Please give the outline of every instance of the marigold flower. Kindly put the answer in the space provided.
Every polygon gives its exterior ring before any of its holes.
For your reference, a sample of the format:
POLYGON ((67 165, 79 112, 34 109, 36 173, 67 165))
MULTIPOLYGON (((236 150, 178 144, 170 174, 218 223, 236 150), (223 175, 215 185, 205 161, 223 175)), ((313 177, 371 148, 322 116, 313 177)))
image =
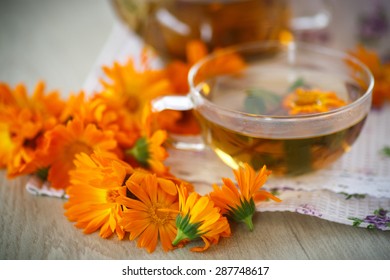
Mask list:
POLYGON ((130 179, 133 181, 138 184, 141 184, 148 175, 155 174, 157 177, 157 182, 160 188, 162 189, 167 193, 171 195, 176 195, 177 193, 177 185, 183 184, 187 186, 188 188, 192 190, 193 186, 189 183, 174 176, 168 173, 160 174, 153 173, 147 170, 140 168, 136 168, 130 179))
POLYGON ((154 131, 155 127, 153 127, 151 109, 150 105, 146 105, 143 110, 142 125, 141 135, 139 137, 132 148, 127 149, 125 153, 135 159, 137 166, 140 166, 158 174, 162 174, 167 173, 168 169, 162 162, 169 156, 167 152, 163 145, 167 138, 167 132, 164 130, 158 130, 154 131))
MULTIPOLYGON (((375 82, 373 90, 372 99, 372 106, 375 108, 379 108, 383 105, 386 100, 389 101, 390 99, 390 63, 382 63, 377 53, 374 51, 367 49, 362 45, 358 45, 355 50, 351 51, 350 50, 350 54, 356 57, 368 67, 372 73, 374 77, 375 82)), ((352 63, 351 65, 353 68, 354 66, 352 63)))
POLYGON ((335 92, 327 91, 323 91, 319 89, 306 89, 300 87, 293 92, 286 96, 283 101, 283 105, 288 111, 290 115, 304 114, 308 114, 326 112, 346 105, 347 103, 343 100, 339 98, 335 92))
POLYGON ((98 150, 114 152, 117 144, 111 131, 102 131, 96 128, 94 124, 85 125, 81 119, 75 117, 75 119, 68 121, 66 125, 59 125, 48 132, 45 136, 45 143, 46 147, 45 154, 41 160, 41 166, 51 166, 48 175, 48 180, 51 184, 53 188, 60 189, 64 189, 68 187, 69 183, 69 171, 75 168, 74 162, 75 156, 80 153, 92 154, 93 151, 98 150))
POLYGON ((76 222, 75 226, 84 230, 84 234, 90 234, 100 229, 100 237, 107 238, 116 233, 119 239, 123 239, 125 232, 118 222, 122 215, 122 205, 116 201, 118 197, 126 194, 125 182, 133 171, 132 167, 109 153, 100 152, 96 152, 90 155, 83 153, 75 155, 75 167, 70 173, 70 185, 67 191, 69 198, 68 202, 63 206, 66 210, 65 215, 70 221, 76 222))
POLYGON ((136 142, 133 148, 129 149, 126 153, 134 157, 139 165, 145 168, 155 172, 158 174, 162 174, 167 171, 167 167, 162 162, 169 156, 165 149, 162 145, 165 141, 167 137, 166 131, 162 130, 158 130, 150 137, 144 136, 140 137, 136 142))
POLYGON ((139 182, 130 177, 126 184, 127 189, 131 194, 131 198, 123 194, 116 200, 125 207, 120 224, 126 232, 130 233, 129 239, 134 240, 138 238, 137 247, 145 248, 150 253, 154 251, 157 245, 159 239, 162 245, 162 248, 166 251, 173 249, 172 242, 176 235, 175 220, 178 209, 178 199, 177 195, 170 195, 161 188, 156 175, 148 174, 139 182))
POLYGON ((60 98, 58 92, 54 91, 46 93, 44 82, 39 82, 31 95, 28 94, 26 87, 22 84, 17 85, 14 90, 5 84, 0 84, 0 132, 1 136, 0 141, 0 167, 7 168, 7 173, 10 178, 18 176, 37 172, 38 167, 36 163, 40 156, 42 140, 45 132, 53 128, 59 121, 59 117, 64 107, 64 103, 60 98))
POLYGON ((138 124, 141 120, 144 106, 157 97, 167 94, 171 94, 173 91, 171 84, 164 70, 159 70, 143 69, 142 71, 138 71, 135 67, 133 60, 129 59, 124 65, 114 62, 112 68, 106 67, 102 67, 109 81, 101 80, 103 86, 103 90, 99 94, 97 98, 101 100, 103 104, 106 104, 106 110, 125 110, 130 121, 134 122, 138 124))
POLYGON ((249 164, 244 164, 244 166, 233 171, 239 188, 233 183, 231 179, 227 178, 222 179, 224 184, 220 187, 216 185, 213 186, 214 191, 209 194, 212 201, 214 201, 215 205, 221 209, 222 214, 226 215, 233 220, 246 223, 249 229, 253 231, 253 226, 252 219, 257 203, 268 198, 278 202, 282 201, 281 200, 265 190, 261 190, 271 172, 272 171, 267 170, 265 165, 257 174, 255 171, 249 164))
POLYGON ((203 251, 208 249, 211 244, 217 244, 220 237, 228 237, 231 233, 229 224, 226 217, 222 216, 219 208, 215 206, 213 201, 207 196, 201 196, 195 192, 189 193, 185 186, 181 185, 178 190, 179 194, 179 203, 180 211, 176 219, 177 234, 175 240, 173 241, 173 245, 177 245, 183 242, 190 241, 199 238, 201 238, 205 243, 204 247, 197 247, 190 249, 193 251, 203 251))

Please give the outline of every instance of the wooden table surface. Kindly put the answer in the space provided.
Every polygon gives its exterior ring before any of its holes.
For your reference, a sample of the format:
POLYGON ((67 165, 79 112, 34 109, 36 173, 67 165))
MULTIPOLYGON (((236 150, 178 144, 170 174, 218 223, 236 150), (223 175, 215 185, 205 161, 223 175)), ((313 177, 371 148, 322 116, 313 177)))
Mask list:
MULTIPOLYGON (((272 212, 256 213, 254 218, 255 230, 249 233, 243 225, 233 226, 233 236, 221 240, 220 244, 201 254, 189 252, 189 248, 195 244, 166 253, 159 248, 152 254, 136 247, 136 242, 118 241, 116 237, 107 240, 100 238, 97 234, 85 235, 65 219, 63 207, 64 200, 47 197, 37 197, 26 192, 25 187, 28 177, 23 177, 11 180, 7 179, 4 171, 0 171, 0 259, 36 259, 40 260, 51 259, 276 259, 281 260, 300 259, 390 259, 390 232, 363 229, 331 222, 314 217, 288 212, 272 212)), ((63 95, 80 90, 85 79, 109 35, 115 19, 115 15, 110 2, 89 0, 77 1, 41 0, 37 1, 3 0, 0 5, 0 80, 8 83, 13 86, 20 82, 25 83, 31 91, 39 79, 45 79, 48 89, 59 89, 63 95)))

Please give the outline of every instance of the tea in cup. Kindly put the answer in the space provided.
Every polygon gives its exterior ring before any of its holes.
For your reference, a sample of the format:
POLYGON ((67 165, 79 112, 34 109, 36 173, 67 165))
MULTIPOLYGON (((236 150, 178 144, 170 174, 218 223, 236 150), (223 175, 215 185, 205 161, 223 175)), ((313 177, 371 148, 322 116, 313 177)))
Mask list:
POLYGON ((372 75, 365 65, 346 53, 328 49, 315 45, 294 42, 284 43, 267 41, 240 45, 214 52, 202 60, 191 68, 188 79, 190 91, 187 96, 166 96, 154 101, 153 106, 156 111, 168 109, 183 110, 193 109, 201 126, 203 142, 212 149, 224 163, 235 169, 244 163, 248 163, 257 169, 265 165, 276 175, 287 176, 303 174, 326 167, 335 161, 348 151, 359 136, 371 107, 371 95, 374 81, 372 75))

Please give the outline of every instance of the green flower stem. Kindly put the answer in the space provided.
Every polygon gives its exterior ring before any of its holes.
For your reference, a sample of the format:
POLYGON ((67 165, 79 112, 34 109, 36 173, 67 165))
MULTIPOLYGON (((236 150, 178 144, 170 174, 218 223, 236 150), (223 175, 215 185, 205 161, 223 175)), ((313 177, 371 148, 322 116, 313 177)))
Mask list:
POLYGON ((252 214, 250 215, 249 215, 242 220, 247 226, 250 231, 253 231, 254 227, 253 222, 253 214, 252 214))
POLYGON ((172 243, 172 245, 176 246, 182 241, 186 239, 191 239, 180 229, 178 229, 177 234, 175 238, 172 243))

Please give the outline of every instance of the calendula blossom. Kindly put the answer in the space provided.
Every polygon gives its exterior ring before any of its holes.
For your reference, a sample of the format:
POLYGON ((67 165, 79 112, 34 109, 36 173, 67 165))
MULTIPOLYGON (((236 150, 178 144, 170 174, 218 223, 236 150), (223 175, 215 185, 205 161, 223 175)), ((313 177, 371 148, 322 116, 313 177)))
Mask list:
POLYGON ((207 196, 200 196, 198 193, 194 192, 189 193, 185 186, 181 185, 178 190, 179 196, 179 213, 176 219, 177 234, 173 242, 175 246, 183 242, 189 241, 201 238, 205 243, 204 247, 197 247, 190 249, 193 251, 203 251, 208 249, 211 244, 218 244, 220 237, 227 237, 231 235, 230 227, 226 217, 222 216, 220 209, 214 205, 214 202, 207 196))
POLYGON ((45 152, 45 156, 43 156, 40 163, 42 167, 49 166, 48 180, 51 184, 53 188, 60 189, 66 189, 69 184, 69 172, 75 168, 74 161, 76 155, 80 153, 92 154, 96 150, 98 150, 114 152, 117 144, 114 138, 112 131, 101 131, 93 124, 85 125, 81 119, 77 118, 67 121, 67 125, 59 125, 48 132, 45 136, 46 147, 45 152))
POLYGON ((142 119, 142 128, 141 133, 139 137, 132 148, 126 150, 126 154, 135 159, 136 164, 142 167, 158 174, 164 174, 168 172, 168 168, 162 163, 168 156, 167 150, 163 146, 167 138, 167 131, 159 129, 155 130, 155 128, 153 125, 153 116, 151 113, 151 107, 152 106, 148 105, 144 107, 142 119))
MULTIPOLYGON (((350 54, 356 57, 368 67, 372 73, 374 77, 375 82, 373 90, 372 99, 372 105, 374 108, 378 108, 382 107, 385 102, 390 100, 390 63, 383 63, 376 52, 368 49, 362 45, 358 45, 354 50, 350 51, 350 54)), ((352 68, 355 66, 351 63, 352 68)))
POLYGON ((164 191, 160 184, 156 175, 148 174, 141 180, 138 179, 134 180, 131 176, 126 182, 126 186, 129 194, 121 196, 116 200, 125 207, 120 224, 126 232, 130 233, 129 239, 132 240, 138 239, 137 243, 139 247, 144 248, 150 253, 155 250, 159 240, 160 240, 162 247, 165 251, 172 250, 173 248, 172 242, 176 234, 175 219, 178 209, 178 199, 177 195, 172 195, 164 191))
POLYGON ((43 82, 39 82, 31 96, 27 91, 26 87, 22 84, 17 85, 14 90, 5 84, 0 84, 0 132, 1 136, 0 141, 0 166, 7 169, 8 177, 13 178, 17 176, 35 173, 39 170, 36 163, 40 156, 42 140, 44 134, 58 124, 60 115, 65 103, 60 98, 58 92, 54 91, 50 92, 45 92, 45 86, 43 82))
POLYGON ((133 148, 128 150, 126 153, 132 155, 141 166, 147 169, 149 169, 159 174, 166 173, 167 169, 163 163, 163 161, 169 156, 165 149, 162 145, 165 141, 167 137, 167 132, 163 130, 155 131, 149 139, 147 136, 140 137, 136 142, 133 148))
POLYGON ((132 174, 131 179, 133 181, 138 184, 141 184, 145 177, 149 175, 154 174, 157 176, 157 182, 160 188, 164 190, 167 193, 171 195, 177 195, 177 185, 181 185, 182 184, 189 190, 193 191, 193 185, 186 181, 176 177, 168 172, 168 173, 161 174, 159 175, 148 170, 141 168, 136 168, 134 173, 132 174))
POLYGON ((318 89, 307 89, 299 87, 293 92, 289 94, 285 97, 283 101, 283 105, 288 111, 289 115, 308 114, 326 112, 346 105, 347 103, 343 100, 339 98, 335 92, 329 91, 325 91, 318 89))
POLYGON ((101 80, 104 89, 99 94, 97 99, 101 100, 101 104, 105 104, 107 106, 106 110, 124 110, 126 113, 129 121, 140 123, 142 116, 144 107, 152 100, 159 96, 173 93, 173 90, 171 84, 165 73, 164 69, 160 70, 145 69, 137 70, 133 60, 129 59, 126 63, 122 65, 115 61, 112 67, 103 67, 103 68, 108 80, 101 80))
POLYGON ((252 217, 255 212, 257 203, 268 198, 278 202, 282 201, 281 200, 267 191, 261 189, 271 172, 264 166, 258 173, 248 164, 243 164, 245 165, 233 171, 238 187, 234 184, 232 180, 228 178, 223 178, 223 185, 220 187, 216 185, 213 186, 214 191, 209 194, 212 201, 214 201, 215 205, 220 208, 223 214, 238 222, 244 222, 250 230, 253 230, 253 226, 252 217))
POLYGON ((70 173, 70 185, 66 191, 69 197, 68 202, 65 203, 64 207, 66 211, 65 215, 70 221, 75 222, 76 227, 83 229, 84 233, 89 234, 99 230, 101 238, 108 238, 115 232, 119 239, 123 239, 125 233, 121 225, 118 223, 123 214, 122 205, 116 201, 120 195, 126 195, 126 191, 125 182, 133 172, 133 168, 125 162, 121 161, 112 154, 103 152, 96 152, 90 155, 83 153, 75 155, 75 168, 70 173))

